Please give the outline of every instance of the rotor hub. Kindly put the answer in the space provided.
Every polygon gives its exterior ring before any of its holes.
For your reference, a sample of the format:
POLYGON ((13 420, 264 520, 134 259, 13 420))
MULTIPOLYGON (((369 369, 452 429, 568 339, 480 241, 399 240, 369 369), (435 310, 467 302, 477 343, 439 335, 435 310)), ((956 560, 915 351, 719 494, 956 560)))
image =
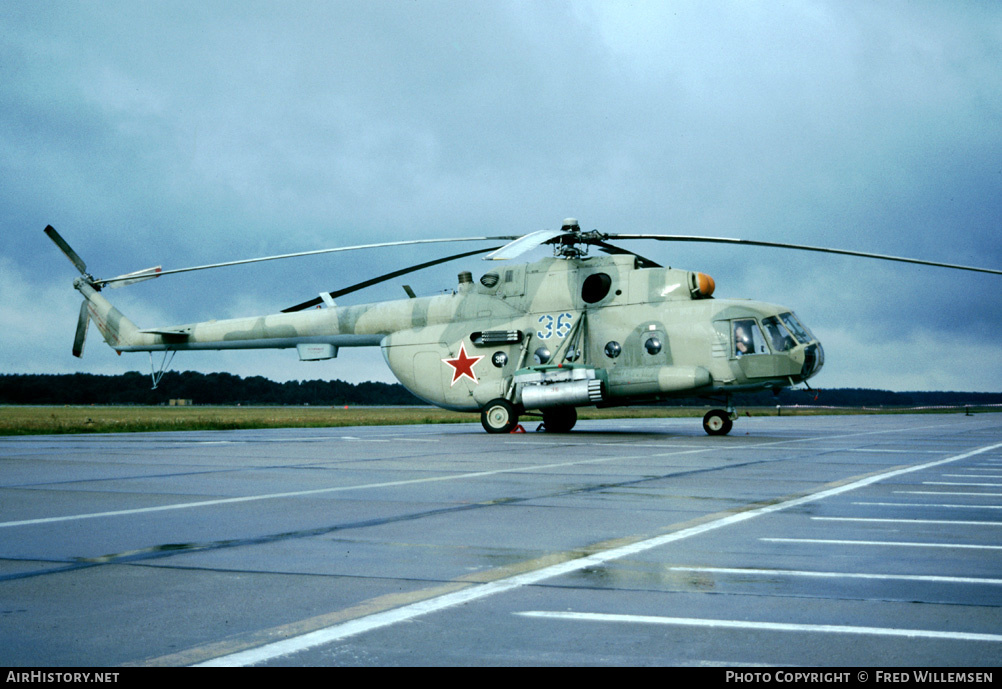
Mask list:
POLYGON ((580 227, 577 219, 573 218, 566 218, 563 222, 561 227, 561 231, 566 232, 571 232, 580 233, 580 227))

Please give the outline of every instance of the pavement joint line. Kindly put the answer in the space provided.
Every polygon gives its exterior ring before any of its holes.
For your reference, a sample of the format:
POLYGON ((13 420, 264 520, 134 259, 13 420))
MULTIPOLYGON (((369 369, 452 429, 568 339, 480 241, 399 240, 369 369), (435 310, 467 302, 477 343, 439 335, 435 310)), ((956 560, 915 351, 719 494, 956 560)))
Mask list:
POLYGON ((851 478, 836 483, 833 487, 733 513, 686 528, 619 546, 559 563, 424 600, 265 645, 214 658, 195 666, 245 666, 257 664, 416 618, 424 615, 510 591, 591 567, 601 567, 606 563, 760 516, 828 498, 898 476, 935 467, 1001 448, 1002 442, 945 458, 912 466, 899 467, 872 473, 856 480, 851 478))
POLYGON ((663 453, 655 455, 638 455, 630 457, 618 456, 539 465, 522 466, 488 471, 471 472, 431 477, 348 486, 342 486, 249 496, 217 499, 140 508, 42 518, 5 522, 0 522, 0 528, 6 528, 95 518, 120 516, 210 506, 306 496, 429 483, 516 473, 528 473, 542 470, 607 462, 628 459, 641 459, 660 456, 676 456, 710 451, 714 448, 701 448, 703 449, 663 453))
MULTIPOLYGON (((507 473, 525 473, 541 470, 614 461, 618 460, 685 455, 719 450, 720 446, 716 444, 696 449, 632 456, 618 456, 543 465, 527 466, 480 472, 474 472, 353 486, 342 486, 260 495, 217 499, 130 509, 2 522, 0 528, 7 528, 96 518, 122 516, 137 514, 259 501, 263 500, 310 496, 341 492, 445 481, 496 475, 507 473)), ((895 428, 831 436, 825 439, 852 437, 899 432, 906 429, 895 428)), ((758 448, 816 440, 818 438, 798 438, 758 444, 751 447, 758 448)), ((920 429, 938 428, 949 424, 934 424, 920 429)), ((1002 447, 1001 443, 991 449, 1002 447)), ((743 451, 749 446, 742 446, 743 451)))

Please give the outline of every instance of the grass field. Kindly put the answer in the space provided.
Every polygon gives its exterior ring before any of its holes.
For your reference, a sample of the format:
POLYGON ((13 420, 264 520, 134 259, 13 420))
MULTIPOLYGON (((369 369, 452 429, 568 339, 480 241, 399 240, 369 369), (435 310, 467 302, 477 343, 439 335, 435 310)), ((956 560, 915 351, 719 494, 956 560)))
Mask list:
MULTIPOLYGON (((416 407, 226 407, 201 406, 179 407, 107 406, 0 406, 0 435, 26 435, 80 433, 104 433, 325 427, 450 423, 475 423, 480 420, 477 414, 452 412, 436 408, 416 407)), ((580 409, 580 419, 702 417, 708 407, 625 407, 609 409, 580 409)), ((782 415, 793 415, 916 412, 902 409, 867 410, 861 409, 794 409, 783 407, 782 415)), ((741 416, 777 415, 775 407, 740 409, 741 416)), ((936 409, 929 411, 964 413, 964 409, 936 409)), ((525 424, 534 424, 539 417, 525 416, 525 424)))

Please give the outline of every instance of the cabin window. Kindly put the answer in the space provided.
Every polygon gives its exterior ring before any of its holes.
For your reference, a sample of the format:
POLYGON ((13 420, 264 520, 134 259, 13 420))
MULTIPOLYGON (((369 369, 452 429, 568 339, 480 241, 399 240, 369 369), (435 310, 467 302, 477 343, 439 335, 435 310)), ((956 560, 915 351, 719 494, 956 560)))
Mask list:
POLYGON ((620 355, 622 350, 621 346, 618 342, 614 341, 609 341, 605 346, 604 351, 606 356, 610 358, 616 358, 620 355))
POLYGON ((646 340, 644 345, 648 354, 655 355, 659 353, 662 349, 662 342, 658 337, 652 336, 646 340))
POLYGON ((755 319, 741 319, 733 321, 734 356, 738 357, 759 354, 766 354, 770 353, 764 337, 755 319))

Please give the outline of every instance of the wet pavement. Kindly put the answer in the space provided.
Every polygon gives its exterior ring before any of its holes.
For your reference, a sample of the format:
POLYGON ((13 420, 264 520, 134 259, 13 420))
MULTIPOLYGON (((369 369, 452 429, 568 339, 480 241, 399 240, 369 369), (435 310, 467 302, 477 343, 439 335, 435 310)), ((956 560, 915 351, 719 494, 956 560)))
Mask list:
POLYGON ((11 666, 83 666, 229 664, 294 665, 669 665, 992 666, 1002 655, 1002 414, 741 418, 729 437, 704 436, 698 419, 580 422, 571 434, 487 435, 478 424, 456 425, 0 438, 0 664, 11 666))

